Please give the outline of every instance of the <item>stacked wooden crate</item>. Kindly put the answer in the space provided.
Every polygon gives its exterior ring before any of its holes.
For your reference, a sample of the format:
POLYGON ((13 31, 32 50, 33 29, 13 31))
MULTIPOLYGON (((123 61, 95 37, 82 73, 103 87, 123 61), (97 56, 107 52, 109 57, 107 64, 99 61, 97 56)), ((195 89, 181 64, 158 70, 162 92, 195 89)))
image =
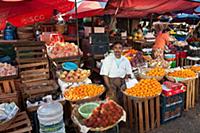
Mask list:
MULTIPOLYGON (((19 70, 19 77, 20 75, 23 91, 23 95, 24 101, 26 101, 25 99, 34 98, 40 96, 44 96, 53 92, 57 90, 58 86, 54 80, 49 80, 49 65, 45 47, 43 43, 41 42, 37 42, 31 41, 33 42, 22 42, 16 43, 15 47, 16 51, 16 60, 18 64, 19 70)), ((37 109, 37 108, 33 109, 30 109, 33 111, 37 109)))

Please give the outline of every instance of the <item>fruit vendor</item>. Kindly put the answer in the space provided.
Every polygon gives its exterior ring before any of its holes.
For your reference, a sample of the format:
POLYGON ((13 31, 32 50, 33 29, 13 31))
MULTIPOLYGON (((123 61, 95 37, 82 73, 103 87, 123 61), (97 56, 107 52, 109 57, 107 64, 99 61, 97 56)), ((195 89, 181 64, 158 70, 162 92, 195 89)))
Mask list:
POLYGON ((125 85, 125 79, 132 78, 134 78, 134 76, 132 72, 132 68, 130 63, 128 59, 126 57, 122 56, 123 45, 119 42, 115 42, 112 47, 114 54, 112 53, 106 57, 103 61, 100 73, 100 75, 103 75, 104 81, 107 88, 106 96, 107 96, 113 99, 119 103, 119 105, 122 101, 118 99, 122 99, 122 94, 120 90, 121 87, 124 83, 125 85))
POLYGON ((153 47, 153 54, 154 58, 159 58, 163 59, 164 57, 164 50, 166 50, 167 46, 168 44, 169 46, 170 39, 170 35, 169 33, 170 29, 169 28, 165 29, 164 29, 161 34, 160 32, 156 38, 155 43, 153 47))

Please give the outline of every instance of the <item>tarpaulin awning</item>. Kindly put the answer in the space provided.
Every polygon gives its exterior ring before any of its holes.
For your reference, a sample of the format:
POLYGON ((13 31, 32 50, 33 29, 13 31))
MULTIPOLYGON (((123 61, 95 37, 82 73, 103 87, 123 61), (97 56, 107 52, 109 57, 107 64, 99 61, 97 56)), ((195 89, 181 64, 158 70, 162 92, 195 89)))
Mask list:
POLYGON ((141 17, 146 16, 149 14, 156 13, 161 14, 166 12, 179 11, 188 9, 196 7, 200 4, 195 2, 192 2, 184 0, 117 0, 119 1, 114 0, 110 0, 108 5, 106 9, 106 14, 113 14, 115 13, 117 8, 119 8, 117 15, 119 17, 141 17))
POLYGON ((32 24, 50 19, 53 15, 53 10, 56 9, 60 12, 63 13, 64 13, 70 10, 74 7, 74 2, 71 2, 67 0, 23 0, 25 1, 17 2, 6 2, 0 1, 0 29, 2 29, 5 27, 6 21, 7 21, 14 25, 18 27, 27 25, 32 24))
MULTIPOLYGON (((104 13, 104 9, 106 6, 108 0, 77 0, 77 17, 80 18, 88 17, 98 15, 103 15, 104 13)), ((66 18, 76 18, 75 7, 73 9, 65 14, 64 13, 65 17, 66 18)), ((74 2, 76 1, 74 0, 68 0, 74 2)))

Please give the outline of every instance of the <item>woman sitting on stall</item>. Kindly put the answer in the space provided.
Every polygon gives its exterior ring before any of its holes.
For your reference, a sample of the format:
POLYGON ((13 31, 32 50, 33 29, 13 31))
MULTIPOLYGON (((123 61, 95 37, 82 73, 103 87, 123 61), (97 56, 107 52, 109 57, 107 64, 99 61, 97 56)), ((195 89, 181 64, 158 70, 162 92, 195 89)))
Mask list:
POLYGON ((103 75, 103 77, 105 84, 107 88, 107 92, 106 95, 111 98, 112 98, 120 104, 122 104, 122 100, 119 99, 122 99, 122 94, 120 90, 121 87, 124 83, 125 85, 125 79, 131 78, 135 77, 134 76, 132 72, 132 68, 131 65, 129 61, 126 57, 122 56, 122 52, 123 48, 122 44, 119 42, 115 42, 112 47, 114 54, 113 53, 107 56, 104 60, 101 68, 100 75, 103 75))
POLYGON ((163 59, 164 57, 164 50, 166 50, 167 46, 168 44, 169 46, 170 41, 170 37, 169 33, 170 29, 168 28, 166 29, 164 29, 161 33, 157 33, 159 34, 157 35, 155 43, 153 47, 153 54, 154 58, 159 58, 163 59))

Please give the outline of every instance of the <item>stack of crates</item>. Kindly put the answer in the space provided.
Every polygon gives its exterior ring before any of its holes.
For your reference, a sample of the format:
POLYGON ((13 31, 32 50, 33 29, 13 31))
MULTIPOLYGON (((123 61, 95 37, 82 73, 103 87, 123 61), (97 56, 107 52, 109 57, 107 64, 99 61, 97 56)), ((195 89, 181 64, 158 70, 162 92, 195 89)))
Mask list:
POLYGON ((161 124, 163 124, 171 120, 173 120, 182 115, 182 112, 184 107, 184 103, 185 91, 184 93, 180 93, 175 95, 169 96, 168 97, 163 94, 161 96, 161 100, 160 98, 161 102, 161 124))

